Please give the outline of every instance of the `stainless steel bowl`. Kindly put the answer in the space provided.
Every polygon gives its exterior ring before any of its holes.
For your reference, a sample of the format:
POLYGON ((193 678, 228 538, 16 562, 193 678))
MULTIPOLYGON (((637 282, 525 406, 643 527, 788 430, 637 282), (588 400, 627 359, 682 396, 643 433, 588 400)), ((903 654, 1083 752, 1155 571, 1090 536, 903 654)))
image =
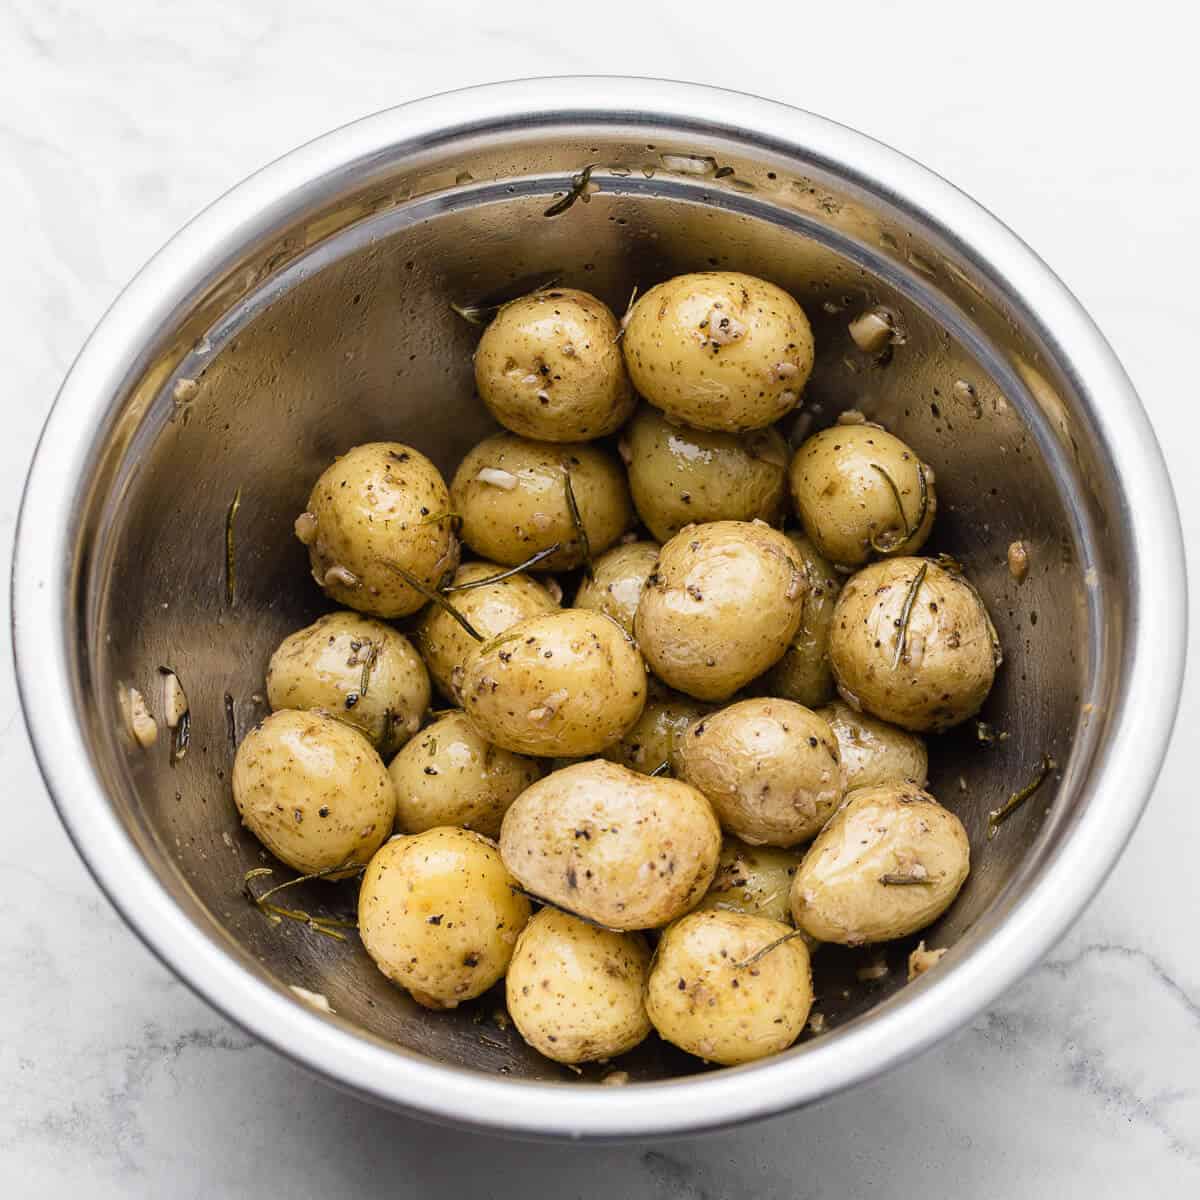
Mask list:
MULTIPOLYGON (((135 279, 90 339, 61 390, 33 464, 21 517, 14 574, 15 639, 24 709, 48 786, 79 851, 124 918, 183 979, 237 1023, 328 1080, 415 1114, 530 1135, 609 1137, 692 1131, 808 1103, 884 1071, 960 1027, 1028 969, 1061 936, 1113 866, 1150 792, 1174 716, 1184 657, 1185 589, 1180 529, 1162 459, 1135 393, 1103 339, 1063 286, 1015 236, 950 185, 887 148, 818 117, 746 96, 680 84, 607 78, 522 81, 445 95, 372 116, 303 147, 250 178, 193 221, 135 279), (935 972, 904 986, 905 944, 889 951, 890 976, 864 985, 852 953, 822 950, 820 1001, 831 1031, 761 1065, 709 1071, 657 1044, 633 1057, 630 1087, 606 1088, 540 1060, 493 1020, 494 998, 449 1015, 425 1014, 384 981, 361 952, 290 924, 274 927, 240 895, 243 875, 262 855, 238 826, 229 791, 230 721, 240 735, 260 714, 264 663, 277 639, 323 609, 290 526, 312 480, 334 455, 360 440, 391 437, 415 443, 447 469, 489 426, 471 391, 470 354, 476 332, 448 307, 552 274, 623 307, 632 285, 715 264, 765 275, 795 292, 813 316, 820 354, 807 406, 823 422, 851 404, 887 422, 935 465, 941 502, 937 545, 967 562, 996 616, 1008 659, 985 715, 1009 737, 988 747, 961 733, 937 744, 933 788, 968 824, 975 866, 968 889, 927 940, 954 948, 935 972), (164 742, 144 753, 126 735, 118 694, 132 683, 156 701, 159 665, 177 670, 192 701, 191 750, 173 769, 164 742), (849 318, 873 303, 894 309, 905 337, 885 364, 859 353, 846 334, 849 318), (1031 776, 1044 752, 1060 764, 1055 777, 988 842, 985 815, 1031 776), (227 603, 224 575, 226 515, 237 490, 235 604, 227 603), (544 212, 588 163, 594 189, 556 217, 544 212), (1019 585, 1004 566, 1009 542, 1030 546, 1031 574, 1019 585), (288 985, 326 994, 337 1015, 315 1012, 288 985)), ((310 886, 303 904, 349 907, 346 888, 310 886)))

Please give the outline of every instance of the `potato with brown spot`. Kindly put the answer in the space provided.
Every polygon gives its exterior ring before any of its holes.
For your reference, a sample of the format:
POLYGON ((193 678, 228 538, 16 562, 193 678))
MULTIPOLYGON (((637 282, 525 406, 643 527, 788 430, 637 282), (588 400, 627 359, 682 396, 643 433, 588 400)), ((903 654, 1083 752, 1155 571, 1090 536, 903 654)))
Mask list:
POLYGON ((925 742, 918 736, 855 710, 843 702, 836 701, 816 712, 827 721, 838 742, 846 791, 886 783, 910 781, 923 788, 927 780, 928 758, 925 742))
POLYGON ((628 317, 622 347, 635 389, 659 410, 695 428, 735 432, 768 427, 796 407, 813 366, 814 346, 811 328, 803 309, 786 291, 768 282, 742 273, 711 271, 678 276, 655 286, 638 299, 628 317))
POLYGON ((618 623, 632 636, 634 618, 647 579, 656 564, 660 548, 656 542, 636 541, 614 547, 596 560, 592 577, 583 579, 575 596, 574 607, 602 612, 618 623))
POLYGON ((356 729, 323 713, 283 710, 271 714, 244 738, 236 753, 232 775, 233 798, 245 826, 279 859, 302 874, 328 873, 344 866, 348 869, 328 877, 339 878, 352 874, 370 858, 392 831, 396 805, 394 788, 381 759, 368 740, 356 729))
POLYGON ((830 659, 841 697, 851 706, 912 732, 941 732, 977 714, 988 694, 1002 658, 996 633, 981 596, 964 576, 923 558, 895 558, 874 564, 853 575, 844 587, 836 606, 830 644, 830 659))
POLYGON ((835 606, 844 578, 817 552, 809 539, 801 533, 789 532, 803 576, 803 595, 799 625, 783 657, 751 686, 753 691, 786 699, 814 708, 830 700, 836 692, 829 657, 829 644, 835 606))
POLYGON ((809 952, 802 939, 796 936, 788 925, 759 916, 708 909, 685 916, 665 931, 657 949, 646 994, 646 1006, 651 1022, 662 1037, 690 1053, 719 1064, 730 1066, 760 1059, 787 1049, 805 1027, 813 1000, 809 952))
POLYGON ((792 879, 802 858, 799 849, 786 849, 768 846, 752 846, 732 836, 727 836, 723 843, 717 871, 712 884, 696 909, 714 909, 747 913, 787 924, 791 924, 790 895, 792 879))
POLYGON ((506 870, 494 843, 476 832, 453 828, 436 828, 417 835, 392 839, 373 856, 363 877, 358 904, 359 933, 366 951, 384 975, 408 991, 424 1008, 447 1009, 480 995, 503 977, 511 959, 516 940, 530 916, 530 905, 506 870))
MULTIPOLYGON (((465 584, 476 585, 507 570, 505 566, 488 562, 468 562, 459 567, 451 582, 453 590, 447 593, 447 599, 485 641, 502 634, 519 620, 557 610, 559 606, 551 592, 538 580, 521 571, 495 583, 463 588, 465 584)), ((416 631, 417 642, 434 682, 442 694, 455 703, 461 703, 459 688, 466 660, 479 644, 448 611, 438 605, 431 605, 422 615, 416 631)))
POLYGON ((874 555, 914 555, 927 539, 933 527, 937 506, 933 472, 905 442, 872 423, 841 425, 813 434, 795 452, 788 475, 795 509, 816 550, 832 562, 845 566, 859 566, 874 555))
POLYGON ((297 535, 308 545, 313 576, 329 597, 348 608, 389 619, 414 613, 426 603, 426 596, 404 581, 404 571, 432 589, 457 565, 460 548, 449 517, 450 501, 444 480, 432 462, 413 448, 400 443, 380 442, 358 445, 339 458, 321 474, 296 525, 297 535))
POLYGON ((557 906, 608 928, 624 931, 662 926, 695 905, 711 883, 720 851, 720 829, 708 801, 691 785, 668 778, 651 778, 599 759, 557 770, 523 792, 505 814, 499 845, 506 866, 527 890, 557 906))
POLYGON ((359 729, 384 756, 394 754, 418 729, 430 702, 431 690, 426 666, 405 636, 388 625, 354 612, 333 612, 285 638, 270 659, 266 676, 267 697, 272 710, 295 709, 322 711, 359 729))
POLYGON ((621 439, 633 501, 640 517, 655 538, 665 542, 686 525, 721 520, 761 520, 778 525, 785 506, 789 455, 786 441, 774 428, 739 434, 696 430, 671 421, 655 408, 642 406, 621 439))
POLYGON ((568 478, 592 557, 602 555, 635 521, 624 470, 613 456, 596 445, 558 445, 501 433, 484 440, 467 453, 454 476, 450 491, 454 511, 460 515, 462 539, 481 557, 507 565, 521 565, 537 552, 558 545, 560 550, 530 568, 539 571, 567 570, 583 565, 586 551, 573 518, 567 492, 568 478))
POLYGON ((480 646, 466 662, 461 689, 464 708, 484 737, 496 745, 519 753, 550 757, 574 757, 597 753, 620 738, 639 718, 646 702, 647 678, 641 656, 629 635, 611 618, 590 610, 570 609, 526 619, 510 627, 505 633, 480 646))
POLYGON ((521 436, 559 443, 581 442, 605 436, 619 428, 630 415, 636 402, 619 346, 617 320, 605 304, 587 292, 564 288, 550 288, 526 295, 503 306, 482 335, 474 360, 476 386, 481 398, 498 422, 521 436))
POLYGON ((785 535, 760 522, 722 521, 684 529, 662 548, 658 567, 648 580, 635 619, 635 636, 651 670, 669 686, 701 700, 724 700, 775 663, 784 654, 800 623, 805 579, 793 545, 785 535))
POLYGON ((603 757, 643 774, 649 774, 671 762, 675 748, 682 741, 688 727, 701 717, 712 711, 712 706, 671 690, 651 681, 648 700, 641 716, 623 737, 603 751, 603 757))
POLYGON ((955 899, 969 871, 969 844, 960 820, 914 784, 886 784, 853 791, 808 850, 792 882, 791 905, 796 925, 820 941, 854 945, 887 941, 917 932, 936 920, 955 899))
POLYGON ((529 922, 519 937, 506 979, 507 1010, 525 1041, 546 1057, 564 1064, 607 1060, 635 1048, 652 1030, 642 997, 650 965, 650 950, 641 934, 604 930, 554 908, 543 908, 529 922))
POLYGON ((827 723, 812 711, 790 701, 756 697, 736 703, 696 721, 679 743, 673 760, 678 775, 706 795, 724 829, 752 845, 792 846, 815 837, 842 799, 843 788, 837 741, 827 723))
POLYGON ((535 759, 513 753, 487 742, 464 712, 452 712, 426 726, 389 764, 388 770, 397 794, 396 830, 411 834, 442 826, 461 826, 494 838, 498 836, 503 816, 516 797, 543 774, 542 765, 535 759))

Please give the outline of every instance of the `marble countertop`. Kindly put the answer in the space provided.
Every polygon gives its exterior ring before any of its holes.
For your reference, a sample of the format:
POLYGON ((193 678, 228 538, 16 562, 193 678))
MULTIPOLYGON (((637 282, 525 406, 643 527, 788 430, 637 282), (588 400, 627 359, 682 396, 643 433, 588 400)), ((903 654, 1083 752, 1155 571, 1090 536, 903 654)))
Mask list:
MULTIPOLYGON (((1200 162, 1194 151, 1194 64, 1172 0, 1143 0, 1135 22, 1024 0, 985 9, 953 3, 757 6, 706 0, 652 4, 613 0, 596 9, 521 1, 385 6, 358 0, 93 4, 68 0, 0 1, 0 354, 7 433, 0 445, 0 556, 7 566, 24 468, 58 383, 85 337, 128 276, 198 208, 263 162, 354 116, 448 87, 528 74, 609 72, 688 78, 763 93, 850 123, 908 152, 970 191, 1042 252, 1097 318, 1137 383, 1171 460, 1190 546, 1200 549, 1200 479, 1185 434, 1200 434, 1194 375, 1200 162)), ((1174 745, 1148 813, 1118 868, 1084 918, 1041 967, 957 1037, 880 1081, 810 1111, 691 1141, 598 1148, 521 1145, 408 1122, 316 1083, 221 1019, 172 977, 128 932, 85 872, 55 818, 23 734, 6 638, 0 663, 0 758, 5 782, 0 901, 0 1193, 7 1197, 426 1196, 850 1197, 859 1195, 1076 1197, 1200 1195, 1200 814, 1184 754, 1200 713, 1200 681, 1192 671, 1174 745)))

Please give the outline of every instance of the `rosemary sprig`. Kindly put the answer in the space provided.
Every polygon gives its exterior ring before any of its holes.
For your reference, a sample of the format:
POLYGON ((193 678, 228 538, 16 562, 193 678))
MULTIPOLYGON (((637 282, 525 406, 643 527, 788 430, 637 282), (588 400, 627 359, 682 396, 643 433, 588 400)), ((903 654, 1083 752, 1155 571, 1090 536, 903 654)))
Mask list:
POLYGON ((480 588, 503 581, 526 570, 557 553, 562 547, 561 543, 557 542, 552 545, 537 552, 521 563, 496 574, 460 584, 450 584, 442 588, 443 593, 460 592, 480 588))
POLYGON ((476 641, 484 641, 482 635, 478 633, 463 614, 436 588, 431 587, 401 565, 386 559, 381 558, 377 560, 381 566, 397 575, 410 587, 445 611, 476 641))
POLYGON ((373 640, 367 640, 366 645, 365 657, 362 661, 359 692, 360 697, 365 697, 368 693, 371 675, 377 661, 381 646, 373 640))
POLYGON ((227 512, 225 522, 225 598, 227 607, 234 607, 236 600, 235 521, 241 505, 241 488, 237 487, 227 512))
POLYGON ((580 173, 572 177, 572 184, 570 189, 565 195, 545 209, 543 215, 547 217, 554 217, 562 214, 572 207, 579 199, 586 203, 590 199, 589 185, 592 173, 598 164, 592 163, 586 165, 580 173))
POLYGON ((927 875, 919 877, 911 874, 887 873, 879 877, 880 885, 891 886, 916 885, 929 885, 936 881, 927 875))
POLYGON ((185 758, 190 742, 190 730, 191 718, 190 709, 183 712, 172 731, 169 759, 170 767, 175 767, 185 758))
POLYGON ((450 510, 427 515, 417 522, 417 526, 423 526, 438 523, 448 519, 454 522, 461 521, 461 514, 450 510))
POLYGON ((273 868, 262 867, 249 870, 243 878, 243 892, 250 901, 266 915, 294 920, 321 934, 342 942, 347 938, 337 930, 357 928, 357 922, 331 917, 315 917, 303 910, 287 908, 281 905, 270 903, 270 897, 285 889, 302 883, 336 874, 358 864, 348 862, 339 866, 300 876, 272 887, 260 894, 255 894, 249 883, 252 879, 273 875, 273 868))
POLYGON ((1057 764, 1049 755, 1043 753, 1038 770, 1033 779, 1017 792, 1012 793, 1007 801, 999 809, 990 811, 988 817, 988 841, 993 840, 1001 824, 1038 791, 1050 773, 1055 769, 1057 764))
POLYGON ((649 777, 656 777, 670 774, 671 770, 671 765, 669 760, 664 760, 655 767, 652 771, 648 772, 649 777))
POLYGON ((524 295, 532 295, 555 286, 560 280, 560 275, 554 275, 537 284, 527 292, 520 293, 516 296, 500 300, 482 300, 472 303, 460 303, 451 301, 448 306, 457 315, 470 324, 478 326, 487 326, 503 307, 524 295))
POLYGON ((892 666, 893 670, 898 669, 902 660, 906 646, 909 625, 916 598, 927 574, 928 562, 923 562, 909 587, 901 613, 899 634, 892 666))
POLYGON ((563 466, 565 496, 568 509, 582 553, 584 571, 589 579, 594 578, 594 572, 589 539, 583 522, 574 491, 569 467, 563 466))
POLYGON ((889 472, 878 463, 870 463, 871 468, 882 476, 892 493, 902 526, 902 533, 898 538, 893 535, 885 542, 876 540, 876 534, 871 535, 870 546, 878 553, 891 553, 905 544, 920 530, 926 518, 928 507, 928 486, 924 465, 918 460, 917 467, 920 501, 919 511, 915 524, 910 524, 898 486, 889 472))
POLYGON ((223 697, 227 737, 231 752, 236 753, 237 747, 237 732, 236 715, 234 699, 230 693, 225 692, 223 697))
POLYGON ((612 932, 611 927, 604 926, 594 920, 536 894, 518 885, 509 885, 511 891, 524 897, 542 906, 556 910, 583 922, 595 928, 612 932))
POLYGON ((804 931, 797 929, 770 942, 748 958, 731 964, 736 969, 742 969, 752 966, 778 947, 787 942, 804 936, 804 931))
POLYGON ((614 344, 619 343, 625 333, 639 290, 639 286, 635 284, 632 289, 626 308, 619 322, 619 327, 617 332, 613 339, 614 344))

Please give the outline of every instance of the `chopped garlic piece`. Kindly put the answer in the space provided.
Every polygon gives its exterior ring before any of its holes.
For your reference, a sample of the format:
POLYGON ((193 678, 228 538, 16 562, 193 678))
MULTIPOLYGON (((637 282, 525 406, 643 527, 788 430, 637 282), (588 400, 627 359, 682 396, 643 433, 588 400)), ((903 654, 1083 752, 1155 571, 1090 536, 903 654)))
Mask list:
POLYGON ((326 996, 303 988, 296 985, 290 985, 290 990, 303 1000, 319 1011, 329 1014, 335 1013, 326 996))
POLYGON ((925 972, 937 965, 946 952, 946 947, 926 951, 924 939, 917 946, 911 953, 908 960, 908 981, 911 982, 925 972))
POLYGON ((476 478, 478 482, 508 491, 514 490, 517 486, 518 482, 517 476, 505 470, 497 468, 485 467, 478 472, 476 478))
POLYGON ((163 704, 166 724, 173 730, 189 710, 189 702, 180 680, 174 671, 166 670, 163 675, 163 704))

